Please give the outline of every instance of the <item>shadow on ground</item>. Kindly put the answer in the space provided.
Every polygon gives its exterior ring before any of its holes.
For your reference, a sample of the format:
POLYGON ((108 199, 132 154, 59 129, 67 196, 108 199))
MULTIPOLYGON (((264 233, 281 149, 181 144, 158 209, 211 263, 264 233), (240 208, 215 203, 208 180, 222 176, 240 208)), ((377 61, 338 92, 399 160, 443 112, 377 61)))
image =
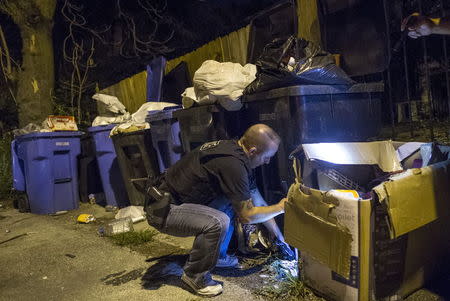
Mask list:
MULTIPOLYGON (((164 256, 148 259, 147 262, 157 262, 149 267, 145 273, 141 277, 143 288, 150 290, 157 290, 163 285, 170 285, 185 288, 185 287, 180 278, 183 272, 183 267, 189 255, 166 255, 164 256)), ((213 275, 218 275, 223 277, 236 278, 241 278, 253 275, 261 271, 264 265, 260 264, 246 269, 214 269, 212 272, 213 275)))
POLYGON ((142 277, 142 286, 146 289, 151 290, 155 290, 159 289, 163 285, 168 285, 180 287, 185 288, 180 278, 183 272, 182 268, 184 264, 188 257, 188 255, 167 255, 159 257, 148 259, 147 262, 157 262, 149 267, 142 277))

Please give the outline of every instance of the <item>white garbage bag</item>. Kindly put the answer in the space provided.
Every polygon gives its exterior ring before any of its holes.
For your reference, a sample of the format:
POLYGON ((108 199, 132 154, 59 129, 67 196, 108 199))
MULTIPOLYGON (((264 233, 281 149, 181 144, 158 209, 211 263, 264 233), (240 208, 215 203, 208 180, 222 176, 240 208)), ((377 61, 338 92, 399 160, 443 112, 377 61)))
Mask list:
POLYGON ((119 101, 117 97, 109 95, 97 93, 92 96, 93 99, 97 101, 97 106, 99 114, 93 121, 92 126, 106 125, 116 123, 121 123, 129 121, 131 118, 130 113, 126 111, 125 106, 119 101))
POLYGON ((146 102, 134 113, 131 116, 132 121, 138 123, 144 123, 149 111, 160 111, 167 107, 172 107, 177 106, 177 104, 166 102, 146 102))
POLYGON ((125 107, 119 100, 116 96, 107 95, 105 94, 97 93, 92 96, 93 99, 97 101, 98 111, 100 116, 113 116, 125 114, 127 112, 125 107))
POLYGON ((233 111, 238 110, 242 107, 240 100, 242 93, 246 86, 252 82, 255 78, 256 70, 256 66, 251 64, 243 66, 237 63, 226 62, 222 63, 212 60, 206 60, 195 73, 193 78, 195 95, 196 99, 199 104, 214 101, 219 102, 225 109, 233 111))
POLYGON ((192 107, 196 102, 198 106, 199 105, 207 105, 212 104, 216 102, 216 97, 212 95, 206 95, 201 99, 197 99, 197 97, 195 93, 194 87, 189 87, 185 89, 185 90, 182 94, 182 104, 184 109, 192 107))

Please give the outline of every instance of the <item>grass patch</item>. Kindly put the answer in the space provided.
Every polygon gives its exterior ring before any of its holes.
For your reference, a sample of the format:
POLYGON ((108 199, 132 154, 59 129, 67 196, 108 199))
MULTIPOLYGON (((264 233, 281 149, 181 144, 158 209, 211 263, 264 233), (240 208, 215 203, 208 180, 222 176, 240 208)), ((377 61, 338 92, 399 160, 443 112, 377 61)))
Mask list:
POLYGON ((116 234, 109 237, 114 243, 120 246, 135 246, 146 243, 147 242, 153 241, 155 236, 159 233, 158 232, 148 229, 145 230, 128 232, 116 234))
POLYGON ((285 281, 279 282, 274 285, 262 288, 254 292, 255 294, 263 297, 268 300, 287 301, 295 300, 314 301, 325 301, 324 299, 317 296, 308 288, 304 284, 299 278, 288 277, 285 281))

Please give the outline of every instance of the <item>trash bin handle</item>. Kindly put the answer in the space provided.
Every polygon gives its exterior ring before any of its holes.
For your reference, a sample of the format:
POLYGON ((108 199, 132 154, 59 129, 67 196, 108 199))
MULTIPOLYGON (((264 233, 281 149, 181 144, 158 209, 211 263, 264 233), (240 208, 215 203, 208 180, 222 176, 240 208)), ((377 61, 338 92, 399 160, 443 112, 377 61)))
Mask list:
POLYGON ((72 178, 58 178, 60 179, 55 179, 54 182, 56 184, 58 184, 70 182, 72 181, 72 178))

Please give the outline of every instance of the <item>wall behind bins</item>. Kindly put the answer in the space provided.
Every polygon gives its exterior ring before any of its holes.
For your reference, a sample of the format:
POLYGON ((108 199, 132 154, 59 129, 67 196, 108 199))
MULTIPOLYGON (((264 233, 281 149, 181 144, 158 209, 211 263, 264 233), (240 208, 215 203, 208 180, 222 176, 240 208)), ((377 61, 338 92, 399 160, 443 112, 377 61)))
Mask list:
POLYGON ((250 27, 249 25, 223 37, 218 38, 183 56, 176 58, 167 62, 166 69, 166 74, 182 61, 187 63, 191 77, 192 79, 195 72, 205 60, 215 60, 221 62, 229 62, 240 63, 241 65, 245 65, 247 56, 247 46, 249 37, 250 27))
POLYGON ((128 112, 133 113, 139 109, 141 105, 146 102, 146 88, 147 72, 143 71, 121 81, 116 84, 111 86, 104 89, 99 92, 100 93, 116 96, 123 104, 126 108, 128 112))
POLYGON ((315 43, 318 45, 321 45, 321 40, 320 25, 318 15, 317 1, 305 0, 296 0, 297 6, 298 28, 298 36, 315 43))

